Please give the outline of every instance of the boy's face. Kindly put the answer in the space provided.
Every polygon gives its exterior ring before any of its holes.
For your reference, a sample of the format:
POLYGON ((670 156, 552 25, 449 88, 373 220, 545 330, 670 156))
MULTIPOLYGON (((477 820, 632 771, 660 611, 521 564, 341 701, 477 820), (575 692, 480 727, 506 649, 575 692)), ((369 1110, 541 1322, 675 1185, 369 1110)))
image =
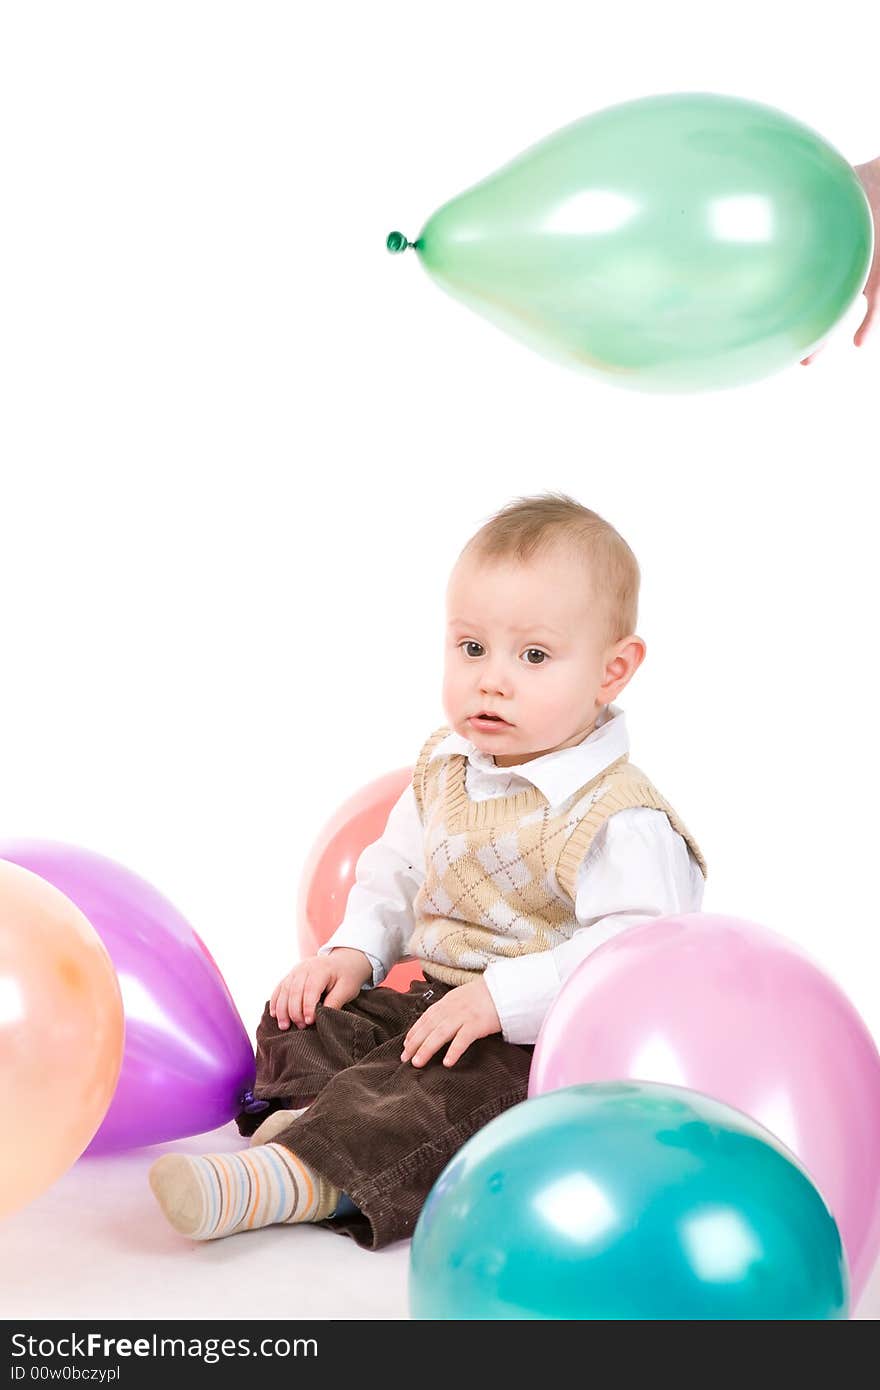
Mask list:
POLYGON ((621 689, 641 659, 640 654, 622 680, 615 680, 615 653, 626 644, 607 641, 607 611, 601 597, 597 597, 586 563, 563 544, 526 562, 462 558, 453 570, 447 590, 447 624, 443 703, 451 727, 505 767, 578 743, 591 730, 600 709, 621 689), (488 714, 500 716, 496 721, 479 717, 488 714))

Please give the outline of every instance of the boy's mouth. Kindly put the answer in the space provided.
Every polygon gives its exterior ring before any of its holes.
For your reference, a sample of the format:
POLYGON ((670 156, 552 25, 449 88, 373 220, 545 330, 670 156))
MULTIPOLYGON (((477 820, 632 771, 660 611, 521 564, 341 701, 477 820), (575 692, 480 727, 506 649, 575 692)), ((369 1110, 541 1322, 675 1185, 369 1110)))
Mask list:
POLYGON ((469 717, 469 722, 476 727, 481 728, 491 727, 496 728, 510 727, 509 723, 500 716, 491 712, 483 711, 469 717))

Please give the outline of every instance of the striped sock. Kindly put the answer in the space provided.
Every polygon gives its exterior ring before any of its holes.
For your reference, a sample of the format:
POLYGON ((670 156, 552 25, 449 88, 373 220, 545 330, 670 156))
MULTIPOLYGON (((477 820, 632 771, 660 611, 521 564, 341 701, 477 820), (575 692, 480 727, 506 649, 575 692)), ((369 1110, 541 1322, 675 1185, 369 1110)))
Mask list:
POLYGON ((171 1153, 155 1161, 149 1172, 150 1186, 167 1219, 178 1231, 197 1240, 218 1238, 237 1232, 277 1224, 320 1221, 334 1214, 341 1192, 318 1175, 288 1149, 279 1143, 267 1143, 246 1151, 198 1156, 171 1153))

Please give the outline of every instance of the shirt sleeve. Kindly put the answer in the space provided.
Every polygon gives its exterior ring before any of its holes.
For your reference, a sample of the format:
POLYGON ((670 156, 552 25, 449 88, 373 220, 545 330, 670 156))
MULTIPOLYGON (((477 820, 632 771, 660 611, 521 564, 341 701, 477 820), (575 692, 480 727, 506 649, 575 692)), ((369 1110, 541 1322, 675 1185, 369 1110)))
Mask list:
POLYGON ((703 876, 683 837, 675 831, 664 813, 645 807, 618 812, 604 823, 577 872, 575 913, 579 926, 570 939, 553 949, 491 962, 482 975, 491 994, 506 1041, 524 1044, 535 1043, 544 1017, 562 986, 587 956, 614 936, 651 918, 698 911, 702 902, 703 876))
POLYGON ((411 784, 405 790, 393 807, 381 837, 363 850, 357 861, 355 882, 350 891, 342 923, 317 952, 321 955, 341 946, 358 948, 367 955, 373 967, 373 980, 362 988, 370 988, 381 983, 392 966, 404 956, 413 928, 413 903, 425 876, 423 829, 411 784))

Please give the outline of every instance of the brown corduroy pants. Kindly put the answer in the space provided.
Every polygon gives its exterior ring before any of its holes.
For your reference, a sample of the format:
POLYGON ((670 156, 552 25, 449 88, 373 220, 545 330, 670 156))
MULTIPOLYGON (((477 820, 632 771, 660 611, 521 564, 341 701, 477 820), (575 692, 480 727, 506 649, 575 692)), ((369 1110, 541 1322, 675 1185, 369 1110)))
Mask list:
POLYGON ((373 1251, 412 1234, 418 1215, 436 1179, 453 1156, 473 1134, 506 1109, 526 1099, 533 1047, 505 1042, 500 1033, 474 1041, 452 1068, 443 1066, 447 1043, 421 1068, 400 1060, 404 1037, 421 1013, 452 988, 436 980, 415 980, 405 994, 383 986, 364 991, 340 1009, 317 1005, 312 1026, 280 1030, 267 1005, 257 1031, 257 1067, 254 1096, 270 1102, 269 1109, 257 1114, 240 1112, 236 1120, 241 1135, 250 1135, 273 1109, 310 1103, 305 1113, 274 1137, 351 1198, 359 1211, 319 1222, 373 1251))

